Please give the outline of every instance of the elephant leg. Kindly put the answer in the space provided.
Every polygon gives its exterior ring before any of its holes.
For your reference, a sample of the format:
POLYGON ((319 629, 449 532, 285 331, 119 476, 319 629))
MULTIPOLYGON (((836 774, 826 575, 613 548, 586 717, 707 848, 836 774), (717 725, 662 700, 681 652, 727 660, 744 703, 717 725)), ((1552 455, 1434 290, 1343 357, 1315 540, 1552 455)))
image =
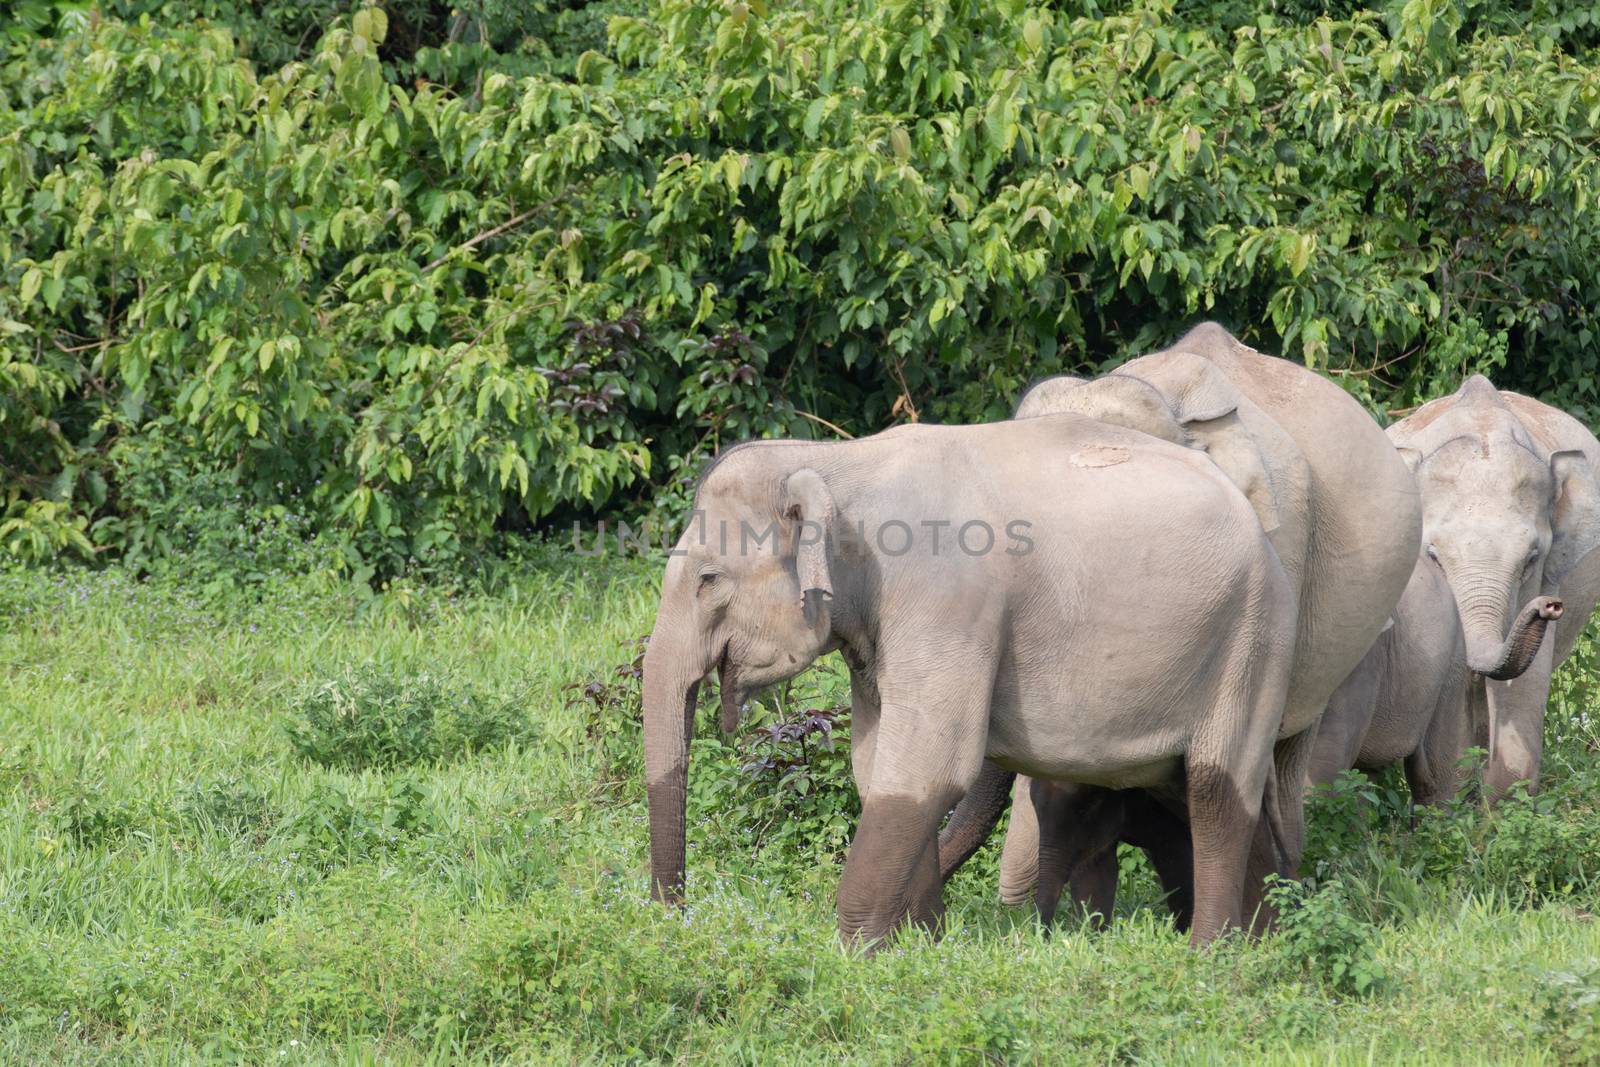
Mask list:
POLYGON ((1547 632, 1531 665, 1520 677, 1507 682, 1484 679, 1488 711, 1490 747, 1489 764, 1485 773, 1485 790, 1492 802, 1502 796, 1516 783, 1526 781, 1530 792, 1537 791, 1542 755, 1544 719, 1553 669, 1553 641, 1547 632))
MULTIPOLYGON (((870 781, 856 835, 850 847, 838 891, 838 922, 843 941, 876 948, 907 919, 936 932, 944 915, 938 859, 938 826, 953 802, 968 791, 980 774, 988 734, 987 678, 981 691, 964 691, 942 672, 924 668, 916 673, 911 683, 892 684, 881 675, 878 682, 882 700, 870 781)), ((983 662, 976 653, 965 662, 983 662)))
POLYGON ((1315 724, 1310 728, 1292 737, 1280 740, 1274 748, 1273 773, 1276 779, 1276 798, 1282 834, 1283 866, 1278 873, 1287 878, 1298 878, 1298 866, 1304 846, 1304 800, 1311 763, 1316 750, 1317 728, 1315 724))
POLYGON ((1191 945, 1202 946, 1243 922, 1245 880, 1269 776, 1273 774, 1274 734, 1282 714, 1286 678, 1273 662, 1252 685, 1246 680, 1257 671, 1242 672, 1231 693, 1215 707, 1209 721, 1193 737, 1184 770, 1194 865, 1194 919, 1190 932, 1191 945))
POLYGON ((1264 795, 1264 807, 1251 846, 1243 898, 1244 914, 1250 918, 1252 933, 1258 936, 1270 931, 1277 915, 1265 896, 1267 876, 1274 875, 1286 879, 1297 879, 1304 838, 1304 795, 1307 788, 1309 768, 1316 748, 1317 730, 1316 725, 1274 745, 1269 785, 1264 795))
POLYGON ((851 669, 851 753, 852 775, 856 784, 859 797, 864 803, 871 778, 880 711, 876 687, 866 672, 851 669))
POLYGON ((1192 927, 1194 906, 1194 871, 1193 854, 1188 825, 1180 815, 1172 811, 1145 790, 1137 790, 1126 793, 1124 840, 1144 851, 1158 877, 1178 931, 1186 932, 1192 927))
POLYGON ((1426 728, 1423 738, 1417 749, 1404 759, 1404 769, 1412 797, 1413 812, 1416 806, 1439 807, 1453 799, 1461 790, 1464 777, 1460 765, 1471 727, 1462 696, 1464 679, 1459 683, 1447 685, 1426 728))
POLYGON ((1030 778, 1018 775, 1013 792, 1010 821, 1004 841, 1000 863, 999 882, 999 897, 1002 905, 1019 906, 1027 903, 1033 893, 1037 876, 1040 833, 1037 817, 1030 793, 1030 778))
POLYGON ((1103 929, 1109 925, 1114 913, 1119 880, 1119 866, 1117 840, 1113 838, 1089 854, 1083 857, 1074 869, 1069 884, 1072 897, 1076 909, 1095 929, 1103 929))
POLYGON ((1112 791, 1086 786, 1058 784, 1034 780, 1031 785, 1031 798, 1039 832, 1035 902, 1041 922, 1047 927, 1054 921, 1063 889, 1070 883, 1074 904, 1097 925, 1104 926, 1114 910, 1117 881, 1116 848, 1122 825, 1120 796, 1112 791))
POLYGON ((1231 768, 1208 764, 1187 767, 1188 794, 1195 873, 1194 921, 1190 931, 1191 943, 1198 946, 1208 943, 1229 929, 1241 926, 1243 884, 1246 865, 1261 808, 1261 791, 1265 774, 1265 758, 1258 773, 1241 775, 1231 768))
POLYGON ((939 837, 939 864, 941 881, 945 882, 987 841, 1011 797, 1015 774, 985 762, 976 783, 962 798, 939 837))
POLYGON ((1378 669, 1370 652, 1368 658, 1361 663, 1331 696, 1327 710, 1313 729, 1315 738, 1307 772, 1307 787, 1330 785, 1341 773, 1356 764, 1373 716, 1378 696, 1378 669))

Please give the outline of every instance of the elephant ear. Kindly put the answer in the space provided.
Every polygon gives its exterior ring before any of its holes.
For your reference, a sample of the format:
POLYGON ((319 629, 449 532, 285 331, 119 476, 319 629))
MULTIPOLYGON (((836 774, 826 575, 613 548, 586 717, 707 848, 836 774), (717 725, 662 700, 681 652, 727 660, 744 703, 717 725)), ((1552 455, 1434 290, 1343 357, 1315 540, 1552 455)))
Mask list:
POLYGON ((1574 449, 1552 452, 1550 462, 1554 485, 1554 497, 1551 520, 1552 542, 1545 570, 1547 577, 1556 589, 1581 566, 1584 571, 1600 569, 1600 555, 1594 551, 1600 544, 1600 487, 1594 469, 1584 451, 1574 449))
POLYGON ((1269 536, 1283 525, 1296 506, 1296 496, 1308 486, 1296 484, 1290 460, 1299 456, 1299 449, 1273 421, 1248 401, 1221 369, 1210 360, 1191 352, 1173 350, 1136 361, 1117 373, 1134 372, 1162 392, 1188 435, 1191 446, 1202 449, 1245 495, 1269 536))
POLYGON ((808 626, 816 627, 819 618, 825 619, 833 591, 828 552, 828 540, 832 531, 834 515, 834 501, 825 481, 815 470, 804 468, 789 475, 784 484, 783 517, 797 524, 793 536, 796 553, 796 569, 802 596, 801 604, 808 626))

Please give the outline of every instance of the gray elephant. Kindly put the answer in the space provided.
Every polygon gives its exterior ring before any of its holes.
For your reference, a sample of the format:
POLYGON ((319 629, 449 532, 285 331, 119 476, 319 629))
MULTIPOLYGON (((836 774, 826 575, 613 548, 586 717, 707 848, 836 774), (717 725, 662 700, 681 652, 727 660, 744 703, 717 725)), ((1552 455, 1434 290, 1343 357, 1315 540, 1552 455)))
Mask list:
POLYGON ((1493 798, 1520 780, 1536 789, 1542 754, 1543 720, 1552 672, 1569 655, 1600 594, 1600 497, 1600 442, 1575 418, 1530 398, 1497 390, 1483 376, 1472 376, 1455 394, 1430 402, 1388 430, 1391 439, 1415 471, 1424 506, 1424 546, 1450 585, 1458 608, 1472 680, 1470 698, 1486 708, 1482 720, 1490 753, 1484 787, 1493 798), (1513 607, 1539 595, 1559 597, 1566 607, 1552 635, 1541 641, 1531 664, 1518 678, 1507 667, 1519 654, 1516 633, 1510 633, 1513 607))
MULTIPOLYGON (((1303 837, 1298 800, 1315 738, 1313 727, 1336 688, 1360 661, 1390 617, 1414 568, 1422 520, 1414 479, 1372 418, 1344 390, 1300 365, 1254 352, 1217 324, 1199 325, 1167 350, 1137 359, 1098 379, 1048 378, 1026 393, 1016 413, 1019 419, 1069 410, 1204 452, 1248 497, 1297 591, 1296 655, 1276 762, 1286 841, 1274 868, 1292 875, 1303 837)), ((1080 903, 1105 915, 1115 886, 1115 847, 1102 847, 1106 835, 1099 825, 1116 800, 1092 797, 1080 788, 1039 787, 1032 796, 1048 795, 1050 808, 1084 840, 1075 844, 1056 826, 1058 861, 1076 870, 1071 883, 1099 888, 1079 894, 1080 903)), ((1003 768, 992 767, 953 815, 941 842, 941 870, 947 878, 990 832, 1010 785, 1003 768)), ((1015 803, 1000 868, 1002 900, 1020 902, 1037 880, 1040 828, 1031 803, 1015 803)), ((1033 787, 1018 782, 1016 796, 1033 787)), ((1170 821, 1158 831, 1170 837, 1170 821)))
MULTIPOLYGON (((1454 797, 1463 781, 1459 763, 1474 734, 1466 646, 1454 597, 1438 565, 1425 555, 1420 557, 1388 627, 1333 696, 1318 725, 1305 788, 1327 784, 1349 767, 1373 772, 1402 762, 1415 805, 1439 805, 1454 797)), ((1076 900, 1092 914, 1107 915, 1115 901, 1118 843, 1144 849, 1158 875, 1180 929, 1187 928, 1192 916, 1192 882, 1188 837, 1182 816, 1144 791, 1079 790, 1034 780, 1029 795, 1021 799, 1035 810, 1039 836, 1035 902, 1043 923, 1052 921, 1064 886, 1071 883, 1076 900)), ((1533 661, 1549 623, 1562 617, 1562 602, 1541 595, 1523 607, 1513 625, 1506 674, 1516 677, 1533 661)), ((1002 889, 1017 894, 1019 888, 1003 882, 1002 889)))
POLYGON ((1193 942, 1203 944, 1242 920, 1244 869, 1269 780, 1292 662, 1295 598, 1282 566, 1245 498, 1203 454, 1076 415, 977 426, 909 426, 851 442, 760 442, 732 448, 705 472, 696 495, 696 516, 667 563, 658 613, 644 662, 644 735, 653 893, 662 900, 680 900, 685 875, 685 800, 689 744, 699 682, 716 669, 727 722, 755 690, 793 676, 830 650, 841 650, 852 677, 852 767, 864 806, 837 892, 839 925, 845 941, 874 945, 907 919, 932 929, 942 914, 937 835, 943 813, 975 782, 985 761, 1050 780, 1183 791, 1193 855, 1193 942))
MULTIPOLYGON (((1466 642, 1454 596, 1440 566, 1426 555, 1421 557, 1394 615, 1394 625, 1383 633, 1355 671, 1335 693, 1320 724, 1308 777, 1308 786, 1326 785, 1348 768, 1376 771, 1402 761, 1414 805, 1438 805, 1454 797, 1461 783, 1459 763, 1474 734, 1474 709, 1469 703, 1470 678, 1466 642)), ((1534 660, 1549 624, 1563 615, 1563 602, 1543 595, 1523 606, 1511 628, 1509 659, 1500 666, 1507 677, 1518 677, 1534 660)))

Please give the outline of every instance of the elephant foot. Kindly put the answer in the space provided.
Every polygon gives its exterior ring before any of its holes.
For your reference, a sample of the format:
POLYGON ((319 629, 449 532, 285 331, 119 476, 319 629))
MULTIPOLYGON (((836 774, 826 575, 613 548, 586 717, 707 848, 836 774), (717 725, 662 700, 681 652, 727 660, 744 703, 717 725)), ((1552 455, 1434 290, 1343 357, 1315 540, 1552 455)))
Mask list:
POLYGON ((873 797, 867 802, 841 878, 838 899, 839 936, 844 943, 870 953, 877 951, 908 921, 937 935, 942 929, 944 915, 936 828, 941 812, 937 804, 900 797, 873 797))

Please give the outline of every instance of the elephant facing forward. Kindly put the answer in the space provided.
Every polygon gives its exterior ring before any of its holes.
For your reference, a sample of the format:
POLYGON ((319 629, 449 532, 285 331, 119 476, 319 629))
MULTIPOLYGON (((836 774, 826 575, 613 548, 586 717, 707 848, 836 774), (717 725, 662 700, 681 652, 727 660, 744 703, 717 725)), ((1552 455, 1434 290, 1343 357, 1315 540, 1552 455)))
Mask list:
MULTIPOLYGON (((1395 624, 1382 634, 1357 669, 1336 692, 1320 724, 1308 777, 1308 787, 1328 784, 1347 768, 1375 771, 1402 762, 1414 805, 1435 806, 1454 797, 1463 782, 1459 761, 1472 741, 1482 712, 1469 701, 1473 681, 1456 601, 1438 563, 1424 554, 1395 612, 1395 624)), ((1562 617, 1565 605, 1555 598, 1539 596, 1525 605, 1512 626, 1508 653, 1497 669, 1507 678, 1519 677, 1535 659, 1549 625, 1562 617)))
POLYGON ((1471 678, 1469 698, 1484 709, 1478 741, 1490 749, 1484 788, 1494 798, 1520 780, 1537 787, 1542 755, 1543 721, 1553 670, 1566 659, 1600 598, 1600 442, 1575 418, 1530 398, 1499 390, 1476 374, 1451 395, 1428 403, 1387 432, 1414 471, 1424 504, 1424 551, 1439 565, 1457 604, 1471 678), (1518 676, 1506 668, 1519 652, 1513 609, 1537 596, 1560 597, 1565 611, 1537 647, 1530 666, 1518 676))

